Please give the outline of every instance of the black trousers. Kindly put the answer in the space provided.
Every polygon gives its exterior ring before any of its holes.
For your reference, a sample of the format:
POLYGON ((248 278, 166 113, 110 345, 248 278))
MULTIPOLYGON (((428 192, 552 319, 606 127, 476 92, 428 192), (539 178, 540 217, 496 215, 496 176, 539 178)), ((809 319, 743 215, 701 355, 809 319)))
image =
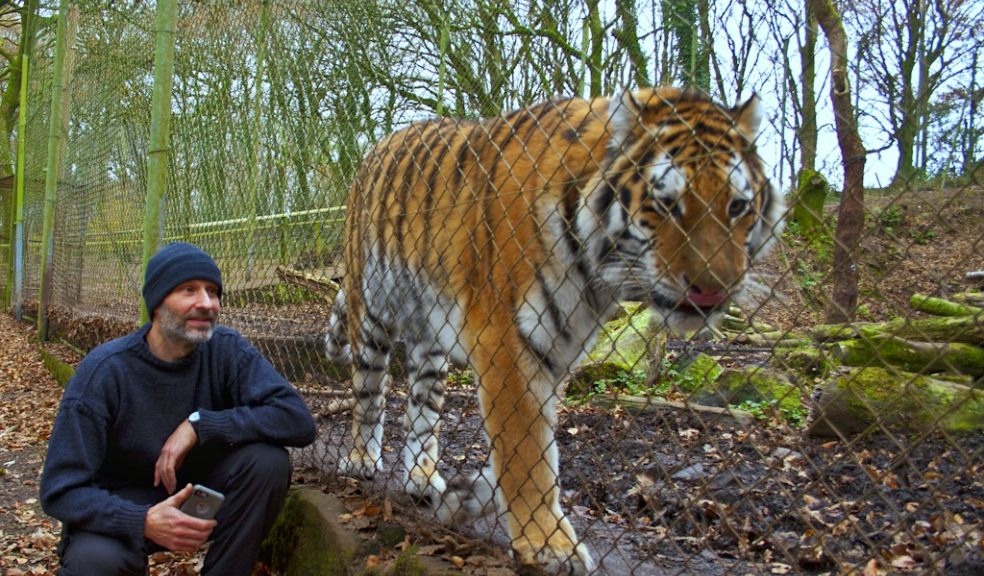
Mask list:
MULTIPOLYGON (((206 556, 202 574, 214 576, 249 576, 253 571, 260 544, 272 526, 284 503, 290 482, 290 461, 286 450, 280 446, 258 443, 238 447, 190 454, 178 475, 179 489, 187 483, 199 483, 222 492, 225 500, 216 518, 217 525, 211 536, 212 543, 206 556)), ((65 526, 60 547, 61 559, 60 576, 115 576, 146 575, 148 554, 163 550, 148 540, 139 547, 112 537, 65 526)), ((150 487, 126 489, 115 492, 138 503, 154 503, 163 499, 162 490, 150 487)))

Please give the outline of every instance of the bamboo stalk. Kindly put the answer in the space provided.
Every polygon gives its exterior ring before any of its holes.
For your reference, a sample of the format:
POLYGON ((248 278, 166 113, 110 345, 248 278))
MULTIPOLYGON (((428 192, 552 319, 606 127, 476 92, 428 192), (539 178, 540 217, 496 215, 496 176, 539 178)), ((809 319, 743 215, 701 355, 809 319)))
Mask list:
MULTIPOLYGON (((170 115, 174 67, 175 35, 177 20, 177 0, 159 0, 157 4, 154 70, 154 80, 151 104, 151 123, 147 165, 147 186, 144 217, 142 270, 146 270, 146 265, 161 244, 162 229, 161 206, 166 190, 170 132, 170 115)), ((145 323, 149 318, 150 311, 146 310, 145 304, 141 299, 141 323, 145 323)))
POLYGON ((51 296, 53 247, 53 235, 57 190, 62 170, 63 143, 67 125, 71 92, 66 90, 66 85, 70 83, 72 59, 70 55, 74 42, 70 42, 69 38, 74 35, 73 16, 77 19, 77 11, 70 10, 70 0, 61 0, 57 17, 56 43, 48 138, 40 262, 39 266, 40 270, 39 304, 37 316, 38 338, 44 342, 48 337, 48 312, 51 296))

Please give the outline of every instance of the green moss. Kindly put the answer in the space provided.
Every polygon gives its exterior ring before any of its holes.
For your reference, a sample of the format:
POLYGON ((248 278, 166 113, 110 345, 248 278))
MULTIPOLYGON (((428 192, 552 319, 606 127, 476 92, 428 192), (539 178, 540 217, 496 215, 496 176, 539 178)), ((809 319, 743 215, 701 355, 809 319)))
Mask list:
POLYGON ((693 397, 696 402, 716 406, 739 405, 743 403, 764 403, 772 406, 784 413, 795 414, 803 411, 800 390, 781 376, 763 368, 752 368, 745 370, 724 370, 711 386, 705 387, 693 397))
POLYGON ((53 354, 43 348, 40 349, 43 365, 53 376, 60 386, 64 388, 68 381, 74 374, 74 368, 70 365, 62 361, 53 354))
POLYGON ((984 392, 924 376, 876 367, 854 369, 834 382, 845 393, 850 410, 858 415, 859 420, 870 420, 870 413, 877 417, 890 413, 894 425, 906 428, 924 430, 937 427, 954 432, 974 431, 984 429, 984 392))
POLYGON ((401 553, 385 570, 373 569, 369 569, 363 572, 361 576, 371 576, 377 574, 381 576, 422 576, 429 573, 426 567, 417 556, 417 546, 410 546, 401 553))
POLYGON ((605 324, 597 340, 596 344, 588 356, 587 361, 604 361, 620 367, 627 371, 635 369, 643 360, 656 332, 652 327, 652 312, 647 306, 640 304, 632 304, 626 310, 625 314, 605 324))
POLYGON ((567 388, 567 396, 576 399, 582 399, 598 393, 615 391, 632 394, 647 394, 653 392, 647 388, 649 382, 655 380, 654 374, 660 363, 656 360, 662 356, 661 350, 665 337, 653 322, 652 312, 647 305, 635 303, 627 306, 624 314, 605 324, 599 335, 597 342, 584 361, 576 368, 567 388))
POLYGON ((872 338, 861 338, 841 341, 831 347, 843 363, 853 366, 863 366, 872 365, 897 367, 912 372, 931 372, 948 371, 960 374, 975 376, 984 376, 984 347, 958 342, 939 344, 914 342, 880 335, 872 338))
POLYGON ((812 378, 824 378, 828 376, 834 363, 826 353, 812 346, 801 346, 787 349, 777 348, 775 354, 780 364, 784 369, 793 371, 800 375, 812 378))
POLYGON ((325 529, 317 508, 305 500, 296 492, 291 492, 274 526, 261 546, 260 558, 267 562, 273 569, 284 576, 322 576, 345 575, 350 573, 349 567, 353 559, 351 554, 335 541, 330 530, 325 529))
POLYGON ((710 355, 700 353, 685 363, 676 363, 671 367, 676 373, 672 380, 681 391, 689 394, 693 393, 710 385, 719 377, 724 370, 710 355))
POLYGON ((803 170, 799 176, 798 187, 792 205, 792 216, 790 220, 795 223, 804 236, 809 237, 813 235, 816 229, 822 226, 824 221, 823 206, 829 192, 829 186, 821 174, 812 170, 803 170))

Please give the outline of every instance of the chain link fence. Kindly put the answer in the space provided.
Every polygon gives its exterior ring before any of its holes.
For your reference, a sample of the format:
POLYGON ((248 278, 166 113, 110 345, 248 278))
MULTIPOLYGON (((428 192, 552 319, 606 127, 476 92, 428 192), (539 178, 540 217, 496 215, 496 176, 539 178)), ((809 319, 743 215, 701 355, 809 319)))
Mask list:
MULTIPOLYGON (((382 2, 186 2, 178 5, 166 188, 157 230, 162 241, 192 241, 212 254, 224 272, 223 322, 241 331, 296 384, 320 419, 320 441, 294 454, 298 476, 363 502, 351 515, 364 532, 391 520, 404 523, 418 552, 452 558, 471 574, 513 568, 504 550, 554 569, 595 570, 601 574, 978 573, 984 569, 984 474, 981 469, 984 420, 984 194, 975 143, 969 161, 940 165, 866 193, 864 230, 854 253, 859 280, 854 323, 828 324, 841 165, 830 118, 820 126, 815 172, 800 171, 797 111, 787 86, 800 80, 790 47, 803 17, 773 18, 767 6, 661 2, 426 2, 403 6, 382 2), (623 100, 576 115, 577 102, 537 108, 481 129, 470 123, 534 105, 558 94, 589 96, 686 77, 722 105, 614 121, 623 100), (774 249, 741 278, 724 276, 744 267, 747 230, 767 213, 751 162, 752 141, 791 210, 774 249), (614 227, 598 210, 593 221, 578 221, 579 196, 608 183, 612 206, 636 227, 598 248, 584 226, 614 227), (764 118, 756 136, 735 139, 743 118, 728 111, 749 97, 755 85, 764 118), (335 359, 325 351, 339 287, 345 287, 351 331, 336 331, 335 359), (590 175, 619 151, 607 138, 628 129, 622 170, 592 184, 590 175), (611 276, 650 258, 650 287, 619 285, 611 276), (640 159, 627 153, 636 139, 676 133, 683 139, 658 145, 640 159), (692 311, 677 333, 671 306, 692 311), (352 338, 356 379, 344 356, 344 339, 352 338), (611 255, 607 277, 588 260, 611 255), (612 314, 595 313, 605 298, 619 300, 612 314), (445 115, 463 123, 412 124, 445 115), (485 513, 462 521, 459 506, 485 513), (464 208, 484 203, 485 221, 464 208), (740 298, 716 298, 742 283, 740 298), (744 208, 731 197, 753 189, 744 208), (466 292, 493 299, 468 303, 466 292), (522 404, 540 412, 518 416, 522 404)), ((68 2, 63 113, 47 307, 41 307, 45 171, 49 169, 56 6, 42 4, 26 103, 22 269, 14 270, 14 178, 1 180, 0 283, 30 321, 50 320, 50 335, 84 351, 138 324, 158 6, 144 2, 68 2)), ((940 127, 957 114, 974 140, 976 108, 938 109, 940 127)), ((966 140, 932 131, 927 139, 955 159, 966 140)), ((868 185, 885 184, 884 163, 870 156, 868 185)), ((980 89, 970 81, 968 98, 980 102, 980 89)), ((819 114, 829 108, 819 88, 819 114)))

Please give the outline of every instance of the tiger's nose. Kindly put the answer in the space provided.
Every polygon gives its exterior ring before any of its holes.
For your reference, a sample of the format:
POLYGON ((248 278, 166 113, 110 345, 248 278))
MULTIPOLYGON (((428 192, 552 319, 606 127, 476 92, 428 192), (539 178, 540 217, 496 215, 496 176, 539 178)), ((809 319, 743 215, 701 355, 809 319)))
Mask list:
POLYGON ((694 283, 690 284, 687 295, 687 300, 692 304, 700 308, 716 308, 728 300, 728 292, 722 289, 709 287, 694 283))

